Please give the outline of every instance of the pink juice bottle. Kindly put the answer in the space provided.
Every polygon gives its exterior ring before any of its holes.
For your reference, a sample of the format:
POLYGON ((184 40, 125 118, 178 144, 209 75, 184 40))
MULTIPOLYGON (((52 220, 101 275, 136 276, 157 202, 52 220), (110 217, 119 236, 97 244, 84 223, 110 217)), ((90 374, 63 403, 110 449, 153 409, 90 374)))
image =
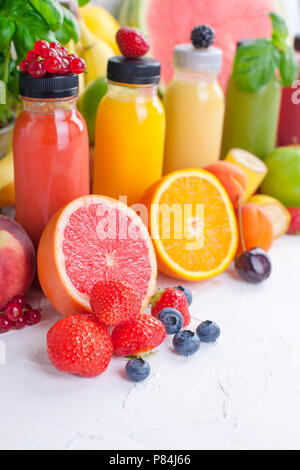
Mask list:
POLYGON ((295 144, 300 144, 300 33, 295 38, 294 46, 299 66, 299 79, 290 87, 282 89, 282 98, 280 118, 278 133, 278 145, 283 146, 295 144))

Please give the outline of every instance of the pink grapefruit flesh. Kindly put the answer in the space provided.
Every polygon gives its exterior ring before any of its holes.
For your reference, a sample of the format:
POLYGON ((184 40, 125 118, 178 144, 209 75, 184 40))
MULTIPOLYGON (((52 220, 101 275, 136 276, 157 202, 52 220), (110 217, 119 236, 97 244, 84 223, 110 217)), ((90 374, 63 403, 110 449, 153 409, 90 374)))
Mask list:
POLYGON ((154 292, 157 273, 156 260, 151 240, 146 227, 134 211, 121 202, 103 196, 85 196, 74 201, 65 207, 60 213, 55 215, 46 228, 41 240, 38 253, 38 269, 40 282, 45 294, 54 307, 63 315, 91 311, 89 303, 89 295, 94 285, 101 280, 121 280, 132 286, 135 291, 143 300, 143 308, 147 306, 150 297, 154 292))

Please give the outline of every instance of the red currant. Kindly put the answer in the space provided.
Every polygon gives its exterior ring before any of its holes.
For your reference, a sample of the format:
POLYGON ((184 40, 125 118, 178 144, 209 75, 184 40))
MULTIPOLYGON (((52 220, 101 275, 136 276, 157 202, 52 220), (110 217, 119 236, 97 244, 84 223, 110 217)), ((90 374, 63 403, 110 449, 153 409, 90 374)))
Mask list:
POLYGON ((62 46, 60 46, 58 50, 59 50, 60 54, 62 57, 66 57, 68 56, 68 52, 67 48, 66 48, 62 46))
POLYGON ((20 330, 18 329, 23 329, 26 325, 26 319, 24 315, 23 315, 20 317, 14 322, 13 327, 14 328, 20 330))
POLYGON ((44 51, 44 53, 43 58, 54 57, 58 57, 59 55, 57 49, 53 48, 50 48, 44 51))
POLYGON ((8 332, 12 327, 12 322, 4 315, 0 315, 0 334, 8 332))
POLYGON ((18 304, 13 302, 9 302, 4 309, 4 313, 7 318, 12 322, 14 322, 20 318, 23 314, 21 305, 18 304))
POLYGON ((62 66, 60 70, 57 72, 60 74, 65 75, 69 73, 70 72, 69 65, 69 60, 68 62, 67 58, 63 57, 61 58, 62 62, 62 66))
POLYGON ((28 60, 24 59, 26 60, 23 60, 21 61, 19 66, 20 66, 21 71, 26 72, 28 71, 28 67, 29 63, 28 60))
POLYGON ((39 311, 37 310, 32 309, 25 313, 26 323, 29 325, 34 325, 40 322, 41 318, 41 315, 39 311))
POLYGON ((41 61, 35 60, 34 60, 29 63, 28 72, 31 76, 35 78, 39 78, 43 77, 46 73, 46 71, 44 67, 44 61, 40 60, 41 61))
POLYGON ((26 311, 24 312, 31 310, 32 308, 30 304, 26 303, 22 306, 23 312, 26 311))
POLYGON ((80 74, 85 71, 86 66, 85 62, 82 58, 78 57, 75 57, 70 63, 69 67, 71 71, 72 72, 76 74, 80 74))
POLYGON ((12 298, 12 302, 22 306, 23 308, 26 303, 25 297, 22 295, 17 295, 12 298))
POLYGON ((38 56, 34 50, 29 50, 27 53, 26 59, 27 57, 28 62, 30 62, 38 58, 38 56))
POLYGON ((45 70, 49 73, 58 73, 59 71, 62 67, 62 60, 60 57, 56 56, 51 56, 47 58, 46 58, 44 62, 44 66, 45 70))
POLYGON ((60 47, 60 46, 59 42, 53 41, 51 42, 50 43, 50 48, 52 49, 56 49, 60 47))
POLYGON ((44 40, 40 40, 35 43, 34 48, 35 53, 39 56, 44 57, 44 52, 48 50, 50 46, 48 42, 49 41, 44 40))

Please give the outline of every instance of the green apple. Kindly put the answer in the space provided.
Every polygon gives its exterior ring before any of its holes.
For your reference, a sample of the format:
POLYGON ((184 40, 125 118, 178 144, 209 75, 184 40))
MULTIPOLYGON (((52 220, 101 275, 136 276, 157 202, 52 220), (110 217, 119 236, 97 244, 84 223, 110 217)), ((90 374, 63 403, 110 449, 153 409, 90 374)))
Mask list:
POLYGON ((268 168, 268 173, 261 187, 261 192, 271 196, 279 200, 287 207, 300 207, 300 146, 294 146, 280 147, 274 150, 264 161, 268 168))
POLYGON ((95 140, 95 128, 97 112, 99 104, 104 96, 107 92, 108 86, 105 75, 96 79, 88 85, 82 96, 79 101, 78 107, 86 122, 88 130, 90 144, 94 146, 95 140))

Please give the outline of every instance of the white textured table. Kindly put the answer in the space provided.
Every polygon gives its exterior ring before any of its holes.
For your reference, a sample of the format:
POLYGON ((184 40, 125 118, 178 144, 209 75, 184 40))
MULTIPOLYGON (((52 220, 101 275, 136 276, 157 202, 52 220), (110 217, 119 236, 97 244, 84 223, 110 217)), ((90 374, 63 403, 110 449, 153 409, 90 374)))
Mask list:
MULTIPOLYGON (((221 325, 223 333, 217 345, 202 345, 198 354, 188 358, 178 356, 170 350, 170 338, 161 346, 159 353, 151 357, 152 375, 145 383, 136 385, 126 380, 123 374, 125 359, 114 358, 105 374, 95 379, 85 379, 60 373, 51 366, 46 353, 46 332, 59 317, 44 300, 33 294, 43 308, 43 321, 38 325, 0 336, 0 340, 5 342, 7 354, 7 365, 0 365, 0 392, 1 406, 0 449, 207 449, 300 449, 299 427, 300 407, 300 238, 287 236, 275 242, 271 252, 273 263, 273 275, 265 284, 254 286, 238 280, 232 270, 209 282, 193 285, 194 301, 191 310, 194 328, 201 320, 213 319, 221 325)), ((173 280, 161 278, 159 283, 175 285, 173 280)))

